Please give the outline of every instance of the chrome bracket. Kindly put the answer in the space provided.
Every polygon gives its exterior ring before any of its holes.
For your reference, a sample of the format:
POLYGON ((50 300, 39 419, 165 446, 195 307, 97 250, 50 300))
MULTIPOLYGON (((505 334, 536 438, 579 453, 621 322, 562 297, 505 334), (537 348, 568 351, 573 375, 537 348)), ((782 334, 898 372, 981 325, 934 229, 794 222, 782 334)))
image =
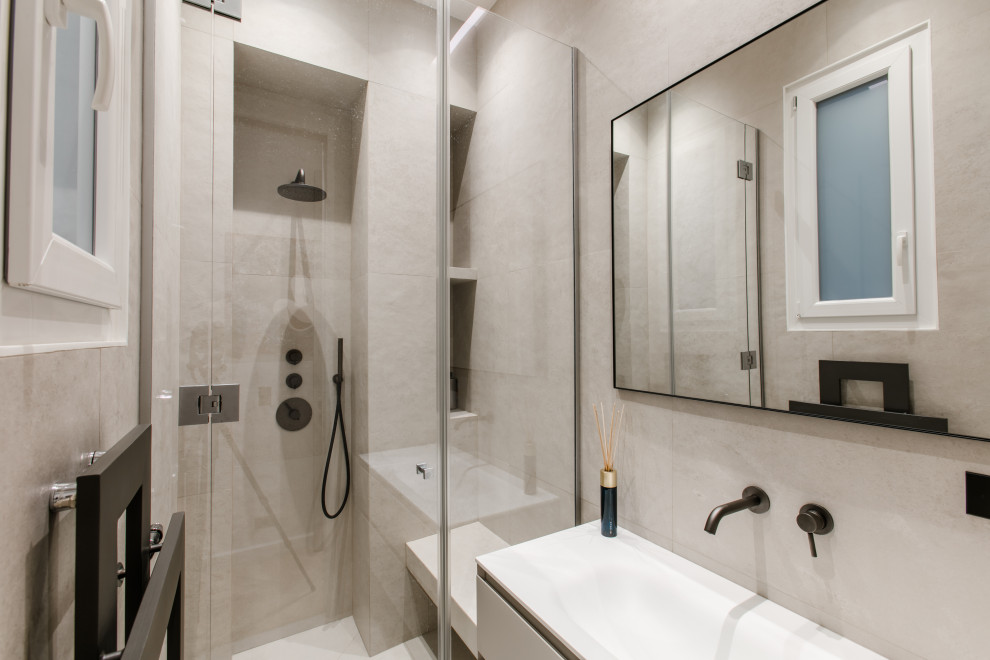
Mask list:
POLYGON ((737 178, 748 181, 752 181, 754 177, 754 167, 753 163, 743 160, 737 160, 737 178))
POLYGON ((755 350, 745 351, 740 353, 740 370, 753 370, 758 368, 757 354, 755 350))
POLYGON ((77 501, 77 485, 74 483, 56 483, 51 485, 49 497, 49 509, 54 512, 75 508, 77 501))
POLYGON ((179 426, 205 424, 211 421, 215 423, 239 421, 239 384, 233 384, 208 386, 183 386, 179 388, 179 426))
POLYGON ((200 395, 197 400, 199 413, 201 415, 207 415, 221 413, 221 397, 217 394, 212 394, 210 395, 200 395))

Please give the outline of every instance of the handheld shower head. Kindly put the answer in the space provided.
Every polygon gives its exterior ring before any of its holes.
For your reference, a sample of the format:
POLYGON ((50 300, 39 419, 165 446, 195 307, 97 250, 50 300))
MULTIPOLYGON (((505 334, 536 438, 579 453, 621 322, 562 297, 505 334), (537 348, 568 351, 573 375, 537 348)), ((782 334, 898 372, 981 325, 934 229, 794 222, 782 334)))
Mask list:
POLYGON ((304 202, 319 202, 326 199, 327 193, 322 189, 305 183, 305 172, 301 168, 298 172, 294 181, 286 184, 280 185, 277 190, 279 195, 287 199, 304 202))

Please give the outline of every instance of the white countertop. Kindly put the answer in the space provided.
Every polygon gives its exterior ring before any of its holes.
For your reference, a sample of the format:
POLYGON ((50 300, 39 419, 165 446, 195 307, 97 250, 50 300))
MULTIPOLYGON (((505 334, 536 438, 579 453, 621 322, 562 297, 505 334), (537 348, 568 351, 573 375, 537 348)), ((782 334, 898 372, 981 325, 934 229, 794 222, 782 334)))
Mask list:
POLYGON ((654 658, 742 660, 801 659, 876 659, 882 657, 807 619, 638 536, 620 528, 617 538, 603 538, 597 521, 478 557, 477 561, 489 579, 526 608, 526 615, 544 626, 568 650, 585 660, 654 658))

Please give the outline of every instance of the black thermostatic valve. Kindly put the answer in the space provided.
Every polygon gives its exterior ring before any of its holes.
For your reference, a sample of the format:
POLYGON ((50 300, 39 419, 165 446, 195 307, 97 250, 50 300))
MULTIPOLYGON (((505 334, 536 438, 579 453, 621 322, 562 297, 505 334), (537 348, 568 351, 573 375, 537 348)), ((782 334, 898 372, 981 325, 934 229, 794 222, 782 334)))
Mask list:
POLYGON ((990 476, 971 472, 965 472, 966 499, 966 513, 972 515, 990 519, 990 476))

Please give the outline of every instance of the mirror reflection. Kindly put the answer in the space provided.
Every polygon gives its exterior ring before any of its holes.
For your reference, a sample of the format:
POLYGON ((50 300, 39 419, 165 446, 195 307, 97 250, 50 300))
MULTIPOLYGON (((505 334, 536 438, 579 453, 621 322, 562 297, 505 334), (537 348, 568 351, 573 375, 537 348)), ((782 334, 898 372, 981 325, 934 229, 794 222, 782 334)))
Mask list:
POLYGON ((615 248, 616 384, 621 387, 758 406, 763 399, 758 369, 740 369, 740 364, 758 351, 758 292, 756 273, 756 129, 683 95, 670 91, 633 110, 615 122, 613 141, 613 183, 615 248))
MULTIPOLYGON (((978 205, 965 202, 980 187, 939 176, 940 168, 964 152, 956 123, 965 121, 965 108, 984 103, 974 86, 945 84, 957 69, 973 66, 961 54, 931 49, 930 11, 949 11, 949 7, 896 12, 896 20, 847 22, 849 9, 825 1, 614 119, 612 125, 614 380, 618 388, 752 406, 955 435, 990 437, 982 393, 990 383, 986 341, 973 323, 989 301, 980 282, 987 269, 979 240, 968 240, 979 225, 978 205)), ((881 14, 892 0, 872 3, 881 14)))

